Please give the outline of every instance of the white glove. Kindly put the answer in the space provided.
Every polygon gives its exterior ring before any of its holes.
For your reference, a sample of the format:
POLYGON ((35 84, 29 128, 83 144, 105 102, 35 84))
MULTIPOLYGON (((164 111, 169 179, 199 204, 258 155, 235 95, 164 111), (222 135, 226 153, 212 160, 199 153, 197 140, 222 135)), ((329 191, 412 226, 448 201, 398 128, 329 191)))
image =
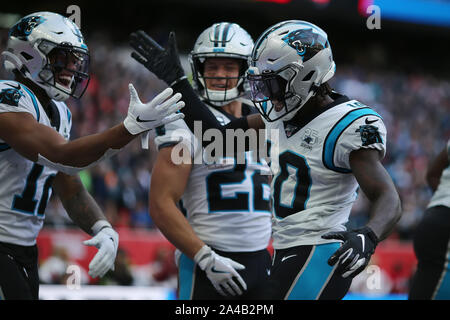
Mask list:
POLYGON ((114 270, 114 264, 116 257, 118 247, 119 239, 118 233, 111 228, 113 227, 104 227, 92 238, 82 243, 88 246, 94 246, 98 249, 97 253, 91 261, 89 265, 89 274, 93 279, 99 276, 102 277, 106 274, 109 269, 114 270))
POLYGON ((142 103, 133 85, 129 83, 130 97, 130 102, 127 116, 123 123, 125 127, 131 134, 135 135, 155 128, 162 125, 184 118, 184 114, 175 112, 184 107, 185 103, 183 101, 179 101, 182 95, 178 93, 172 96, 173 92, 173 88, 167 88, 159 94, 148 103, 142 103))
POLYGON ((242 295, 242 291, 232 278, 234 277, 238 280, 242 287, 246 290, 247 286, 242 278, 236 270, 242 270, 246 267, 228 258, 223 257, 215 253, 209 246, 205 245, 197 253, 194 258, 195 261, 203 271, 205 271, 207 276, 212 283, 215 289, 223 296, 227 296, 227 293, 234 296, 237 294, 242 295))

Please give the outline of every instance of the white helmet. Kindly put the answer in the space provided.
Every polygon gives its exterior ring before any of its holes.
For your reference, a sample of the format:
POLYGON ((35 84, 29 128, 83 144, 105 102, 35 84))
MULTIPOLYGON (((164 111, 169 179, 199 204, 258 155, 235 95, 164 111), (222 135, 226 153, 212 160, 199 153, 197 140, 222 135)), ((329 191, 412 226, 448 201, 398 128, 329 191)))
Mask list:
MULTIPOLYGON (((202 32, 196 41, 194 47, 189 56, 194 82, 194 87, 203 98, 210 103, 220 107, 242 96, 249 92, 248 84, 245 80, 245 72, 248 67, 248 60, 251 54, 253 47, 253 41, 250 35, 242 28, 238 24, 225 22, 216 23, 202 32), (222 91, 216 90, 211 90, 206 88, 205 79, 203 72, 203 65, 206 59, 212 57, 217 57, 238 59, 242 62, 240 69, 237 86, 231 89, 222 91)), ((225 78, 229 81, 237 78, 225 78)))
POLYGON ((317 89, 334 75, 336 69, 331 50, 326 33, 320 28, 308 22, 297 20, 291 20, 279 23, 266 30, 257 40, 253 50, 248 75, 251 91, 251 98, 258 110, 267 121, 272 122, 280 119, 284 121, 291 119, 300 108, 315 94, 317 89))
POLYGON ((59 101, 63 101, 70 97, 80 98, 87 87, 89 80, 89 52, 79 28, 70 20, 62 15, 50 12, 37 12, 24 17, 13 26, 9 32, 7 48, 2 54, 5 68, 10 71, 16 70, 24 77, 30 80, 45 90, 49 97, 59 101))

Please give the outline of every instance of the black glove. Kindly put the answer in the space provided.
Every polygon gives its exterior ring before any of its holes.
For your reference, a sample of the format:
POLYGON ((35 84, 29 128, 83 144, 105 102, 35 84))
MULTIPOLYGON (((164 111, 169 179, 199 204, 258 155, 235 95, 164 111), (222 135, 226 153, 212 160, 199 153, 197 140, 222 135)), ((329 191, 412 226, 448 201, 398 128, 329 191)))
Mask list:
POLYGON ((181 65, 178 53, 175 35, 175 32, 170 32, 166 50, 162 47, 153 39, 143 31, 139 30, 130 34, 130 44, 137 52, 132 52, 131 56, 159 78, 164 81, 170 86, 186 78, 184 71, 181 65))
POLYGON ((337 273, 342 275, 343 278, 347 278, 349 275, 351 279, 364 270, 370 260, 371 255, 373 254, 378 243, 378 239, 374 232, 368 227, 363 227, 363 228, 350 231, 332 232, 323 235, 322 238, 327 239, 335 239, 344 241, 341 247, 329 258, 328 263, 330 266, 334 266, 337 261, 338 265, 336 271, 337 273))

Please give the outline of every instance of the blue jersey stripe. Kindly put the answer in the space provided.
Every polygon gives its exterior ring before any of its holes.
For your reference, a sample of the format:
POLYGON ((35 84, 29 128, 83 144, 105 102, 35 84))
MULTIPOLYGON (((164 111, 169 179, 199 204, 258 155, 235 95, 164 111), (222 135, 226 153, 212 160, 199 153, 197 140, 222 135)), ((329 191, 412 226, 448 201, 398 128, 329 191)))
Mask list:
POLYGON ((189 259, 186 255, 182 254, 180 255, 179 262, 179 300, 192 300, 193 284, 194 284, 195 268, 196 266, 193 260, 189 259))
POLYGON ((301 275, 297 280, 288 297, 287 300, 316 300, 329 279, 334 267, 328 265, 327 261, 332 254, 340 247, 340 243, 328 243, 330 244, 325 244, 314 246, 312 256, 304 267, 301 275))
POLYGON ((31 91, 31 90, 27 88, 27 87, 22 84, 21 84, 30 96, 32 100, 33 104, 34 107, 37 115, 37 121, 41 120, 40 119, 40 113, 36 97, 35 96, 31 91))
POLYGON ((369 108, 361 108, 359 109, 353 110, 348 113, 335 124, 328 134, 325 140, 323 148, 323 163, 325 167, 331 170, 342 173, 350 173, 351 170, 344 168, 340 168, 334 165, 334 155, 337 142, 340 136, 346 129, 350 125, 359 118, 370 115, 375 116, 382 118, 378 113, 369 108))
POLYGON ((72 115, 69 109, 70 108, 67 108, 67 112, 68 122, 71 123, 72 115))

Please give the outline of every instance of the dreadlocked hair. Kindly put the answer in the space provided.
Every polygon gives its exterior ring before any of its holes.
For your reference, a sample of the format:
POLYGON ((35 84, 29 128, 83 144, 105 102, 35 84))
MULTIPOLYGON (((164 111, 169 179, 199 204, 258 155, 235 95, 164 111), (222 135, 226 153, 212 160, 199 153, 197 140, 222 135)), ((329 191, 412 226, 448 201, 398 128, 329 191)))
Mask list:
POLYGON ((332 93, 333 89, 331 87, 328 82, 325 82, 320 85, 316 92, 316 96, 321 96, 319 97, 324 98, 332 93))

